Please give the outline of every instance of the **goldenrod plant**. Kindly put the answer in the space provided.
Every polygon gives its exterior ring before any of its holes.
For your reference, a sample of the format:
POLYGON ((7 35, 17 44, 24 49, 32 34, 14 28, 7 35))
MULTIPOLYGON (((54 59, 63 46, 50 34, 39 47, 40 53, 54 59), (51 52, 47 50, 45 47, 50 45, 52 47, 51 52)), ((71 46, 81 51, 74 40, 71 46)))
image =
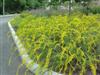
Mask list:
POLYGON ((80 16, 75 15, 68 17, 70 16, 64 16, 58 15, 60 16, 56 16, 44 17, 46 16, 39 17, 33 16, 30 14, 28 15, 21 15, 12 20, 11 23, 12 24, 14 29, 15 29, 18 36, 26 50, 26 51, 29 55, 29 56, 34 62, 39 64, 40 67, 45 68, 46 68, 51 71, 55 71, 59 73, 73 75, 76 71, 77 75, 86 75, 87 70, 88 71, 91 71, 93 75, 98 75, 95 73, 97 73, 96 71, 99 67, 96 65, 100 65, 100 15, 87 15, 89 16, 84 15, 80 16))

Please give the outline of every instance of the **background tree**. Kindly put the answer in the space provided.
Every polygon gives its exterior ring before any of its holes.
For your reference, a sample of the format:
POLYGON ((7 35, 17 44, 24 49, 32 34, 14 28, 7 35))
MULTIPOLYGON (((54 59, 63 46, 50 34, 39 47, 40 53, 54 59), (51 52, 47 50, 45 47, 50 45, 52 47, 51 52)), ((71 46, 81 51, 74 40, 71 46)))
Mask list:
MULTIPOLYGON (((12 13, 19 12, 23 10, 30 9, 35 9, 40 8, 44 6, 45 6, 45 4, 46 0, 5 0, 5 9, 7 14, 7 12, 12 13)), ((0 14, 2 14, 2 0, 0 0, 0 14)))
POLYGON ((2 14, 2 0, 0 0, 0 14, 2 14))
POLYGON ((94 0, 75 0, 75 2, 80 4, 83 8, 83 14, 84 12, 87 16, 89 12, 89 6, 92 1, 96 1, 94 0))
MULTIPOLYGON (((60 5, 62 5, 68 1, 70 2, 72 0, 51 0, 49 3, 48 0, 5 0, 5 7, 6 13, 13 13, 18 12, 29 9, 36 9, 41 8, 45 8, 49 6, 56 8, 60 5)), ((75 0, 75 2, 81 4, 81 6, 86 7, 84 8, 88 9, 88 7, 89 3, 93 0, 75 0), (85 2, 83 4, 80 2, 85 2), (87 2, 88 4, 84 4, 87 2)), ((3 7, 2 2, 3 0, 0 0, 0 14, 2 14, 2 5, 3 7)), ((71 3, 69 3, 69 10, 71 6, 71 3)))
POLYGON ((80 2, 84 1, 85 2, 89 2, 93 0, 75 0, 75 2, 80 2))
POLYGON ((47 0, 19 0, 20 5, 23 7, 25 8, 23 9, 33 9, 31 8, 37 9, 35 8, 40 8, 46 4, 44 2, 47 0))

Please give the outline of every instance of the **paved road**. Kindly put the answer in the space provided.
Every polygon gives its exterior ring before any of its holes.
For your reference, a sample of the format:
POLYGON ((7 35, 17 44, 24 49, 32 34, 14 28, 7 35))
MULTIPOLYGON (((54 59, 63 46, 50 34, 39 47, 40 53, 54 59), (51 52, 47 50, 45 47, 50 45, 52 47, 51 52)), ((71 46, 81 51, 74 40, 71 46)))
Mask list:
MULTIPOLYGON (((18 53, 19 52, 15 51, 16 46, 14 45, 14 41, 13 41, 9 31, 8 24, 6 23, 10 20, 9 19, 13 18, 11 16, 7 17, 8 16, 4 17, 0 17, 0 75, 16 75, 16 74, 18 67, 21 63, 20 56, 19 58, 18 53)), ((26 70, 25 66, 22 66, 19 70, 19 74, 17 75, 24 75, 24 74, 26 70)), ((32 73, 28 71, 26 74, 27 75, 34 75, 32 73)))

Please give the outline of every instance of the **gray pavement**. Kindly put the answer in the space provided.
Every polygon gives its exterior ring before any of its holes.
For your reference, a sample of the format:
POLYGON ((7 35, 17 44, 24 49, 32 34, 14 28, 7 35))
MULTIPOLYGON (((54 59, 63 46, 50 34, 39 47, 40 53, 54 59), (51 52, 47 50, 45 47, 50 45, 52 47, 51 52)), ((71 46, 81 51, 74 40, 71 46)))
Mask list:
MULTIPOLYGON (((17 51, 16 50, 15 51, 16 47, 10 33, 7 22, 9 21, 9 19, 13 18, 10 16, 7 17, 7 16, 4 17, 0 17, 0 75, 16 75, 18 67, 21 65, 21 60, 19 56, 17 51)), ((19 71, 18 75, 24 75, 26 70, 25 66, 22 66, 19 70, 19 71)), ((29 71, 28 72, 27 70, 26 75, 34 75, 29 71)))

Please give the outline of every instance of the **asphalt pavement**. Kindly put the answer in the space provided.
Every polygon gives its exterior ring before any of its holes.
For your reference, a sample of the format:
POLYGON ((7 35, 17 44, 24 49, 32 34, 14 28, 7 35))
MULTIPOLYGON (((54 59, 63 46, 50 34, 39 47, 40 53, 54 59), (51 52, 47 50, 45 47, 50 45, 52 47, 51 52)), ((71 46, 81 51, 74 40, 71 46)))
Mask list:
POLYGON ((28 72, 25 66, 26 65, 21 66, 21 60, 19 55, 18 54, 17 50, 15 49, 17 49, 12 38, 11 33, 10 35, 10 30, 9 30, 7 22, 13 17, 15 16, 3 16, 5 17, 0 16, 0 75, 16 75, 16 74, 20 75, 24 75, 26 72, 26 75, 33 75, 29 70, 28 72))

